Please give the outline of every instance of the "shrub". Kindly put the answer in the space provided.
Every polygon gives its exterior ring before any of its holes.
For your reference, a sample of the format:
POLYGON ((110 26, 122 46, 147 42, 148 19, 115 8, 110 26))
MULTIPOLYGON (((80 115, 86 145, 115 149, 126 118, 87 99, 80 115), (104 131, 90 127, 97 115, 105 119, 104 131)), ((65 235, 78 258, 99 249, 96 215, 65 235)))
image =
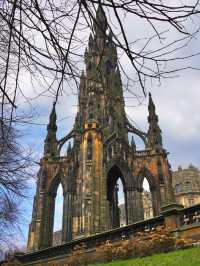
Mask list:
POLYGON ((86 250, 84 245, 80 245, 82 246, 77 246, 75 247, 70 255, 67 260, 67 264, 64 266, 81 266, 79 265, 83 266, 88 265, 90 261, 89 262, 89 257, 87 255, 86 250))
POLYGON ((177 246, 181 244, 181 242, 176 242, 174 237, 162 227, 158 227, 152 231, 137 232, 134 236, 129 239, 112 242, 107 240, 106 243, 96 247, 96 250, 92 254, 92 256, 87 253, 84 246, 78 247, 75 248, 67 261, 66 266, 82 266, 87 265, 90 263, 99 263, 110 262, 114 260, 121 259, 127 259, 133 257, 142 257, 158 253, 168 252, 172 250, 177 246))
POLYGON ((175 245, 177 249, 181 249, 185 248, 190 247, 193 245, 193 241, 189 239, 185 239, 179 238, 177 239, 176 240, 175 245))

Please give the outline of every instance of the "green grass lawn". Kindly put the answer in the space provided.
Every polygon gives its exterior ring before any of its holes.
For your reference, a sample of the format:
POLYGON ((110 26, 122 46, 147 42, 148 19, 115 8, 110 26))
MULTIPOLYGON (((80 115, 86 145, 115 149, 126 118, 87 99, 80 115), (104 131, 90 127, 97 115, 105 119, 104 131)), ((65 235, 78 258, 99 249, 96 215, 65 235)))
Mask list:
POLYGON ((196 247, 192 248, 186 249, 163 254, 160 254, 142 258, 132 259, 121 261, 117 261, 110 263, 103 264, 99 264, 99 266, 200 266, 200 247, 196 247))

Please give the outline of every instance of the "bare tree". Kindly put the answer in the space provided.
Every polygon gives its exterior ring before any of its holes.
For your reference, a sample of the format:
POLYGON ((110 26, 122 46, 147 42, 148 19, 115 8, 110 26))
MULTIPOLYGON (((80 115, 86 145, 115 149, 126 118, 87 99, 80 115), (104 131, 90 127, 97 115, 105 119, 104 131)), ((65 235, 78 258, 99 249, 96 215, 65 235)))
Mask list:
MULTIPOLYGON (((198 53, 179 54, 178 51, 187 47, 196 36, 199 30, 199 0, 175 0, 133 0, 129 1, 119 0, 78 0, 39 0, 28 1, 24 0, 5 0, 1 2, 0 15, 0 21, 3 29, 0 34, 0 42, 7 42, 3 46, 0 57, 1 72, 0 89, 2 96, 2 118, 4 103, 10 104, 11 110, 17 107, 17 95, 25 95, 20 83, 20 78, 23 73, 29 73, 32 84, 36 86, 36 82, 42 83, 44 90, 36 93, 38 97, 47 93, 57 98, 62 91, 64 82, 71 86, 71 81, 78 83, 81 69, 81 63, 83 59, 83 48, 89 28, 93 31, 93 25, 96 21, 96 11, 98 7, 102 8, 107 15, 109 32, 104 32, 108 39, 110 35, 119 51, 123 52, 129 60, 133 71, 128 75, 124 72, 129 85, 139 86, 145 95, 149 81, 155 80, 159 81, 163 78, 168 78, 179 70, 194 67, 190 65, 185 66, 183 62, 179 65, 174 65, 174 62, 186 60, 198 53), (147 36, 130 39, 127 33, 127 25, 124 18, 128 18, 132 21, 140 19, 141 26, 145 24, 148 32, 147 36), (171 32, 173 34, 172 38, 168 37, 171 32)), ((134 93, 134 89, 129 87, 130 92, 134 93)), ((97 25, 100 30, 102 25, 97 25)))
POLYGON ((21 216, 21 202, 23 198, 27 197, 28 185, 28 181, 30 178, 31 172, 30 168, 32 164, 30 154, 22 150, 22 146, 17 143, 19 135, 16 129, 11 128, 8 122, 7 126, 0 118, 1 127, 3 130, 4 137, 2 137, 2 131, 0 131, 0 197, 0 249, 6 245, 11 243, 11 235, 16 234, 16 230, 19 225, 18 221, 20 220, 21 216))
POLYGON ((128 85, 124 88, 134 95, 137 86, 145 96, 148 89, 148 84, 154 80, 159 82, 164 78, 172 77, 177 71, 195 67, 184 63, 190 58, 200 53, 191 51, 187 54, 179 51, 184 51, 197 36, 199 32, 199 21, 200 5, 199 0, 132 0, 128 1, 122 0, 37 0, 2 0, 0 4, 0 118, 0 237, 9 224, 15 224, 18 216, 18 199, 24 196, 24 185, 28 176, 27 167, 31 163, 25 157, 16 140, 17 138, 16 132, 13 128, 13 123, 23 121, 16 110, 20 104, 19 99, 23 97, 28 103, 32 99, 26 96, 22 80, 24 75, 30 80, 31 86, 36 89, 35 97, 50 95, 57 99, 62 92, 64 88, 73 89, 74 85, 78 88, 79 79, 83 68, 84 53, 83 49, 86 45, 89 31, 94 31, 94 24, 100 29, 107 39, 111 38, 120 53, 128 59, 132 70, 128 75, 119 60, 119 65, 128 85), (132 22, 134 32, 134 23, 137 19, 146 29, 143 36, 135 34, 133 38, 127 33, 128 27, 132 22), (107 16, 107 31, 96 21, 96 12, 100 7, 107 16))

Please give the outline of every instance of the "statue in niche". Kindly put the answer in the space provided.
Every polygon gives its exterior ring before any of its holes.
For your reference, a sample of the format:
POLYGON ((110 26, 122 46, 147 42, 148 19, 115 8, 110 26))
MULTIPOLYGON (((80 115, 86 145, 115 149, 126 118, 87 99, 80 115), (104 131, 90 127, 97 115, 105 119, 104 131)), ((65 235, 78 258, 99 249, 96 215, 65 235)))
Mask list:
POLYGON ((114 129, 114 123, 113 118, 110 114, 108 121, 109 129, 110 133, 112 133, 114 129))
POLYGON ((88 160, 92 160, 92 137, 89 137, 87 143, 87 158, 88 160))

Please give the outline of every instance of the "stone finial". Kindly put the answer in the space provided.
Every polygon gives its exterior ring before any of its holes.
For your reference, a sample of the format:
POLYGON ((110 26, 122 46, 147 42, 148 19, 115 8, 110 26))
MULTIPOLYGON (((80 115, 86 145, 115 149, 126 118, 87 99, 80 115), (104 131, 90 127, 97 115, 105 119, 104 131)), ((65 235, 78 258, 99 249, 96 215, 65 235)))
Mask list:
POLYGON ((102 26, 106 27, 107 25, 107 19, 103 8, 101 4, 99 4, 96 15, 96 18, 97 22, 102 23, 102 26))
POLYGON ((57 131, 57 127, 56 123, 57 117, 55 108, 56 102, 54 102, 53 105, 49 120, 49 124, 47 126, 47 130, 50 131, 56 132, 57 131))
POLYGON ((155 111, 155 105, 152 99, 151 93, 149 91, 149 102, 148 106, 149 114, 149 118, 153 118, 154 116, 154 119, 158 120, 158 118, 155 111))
POLYGON ((84 57, 85 63, 87 63, 88 55, 88 48, 86 46, 84 57))
POLYGON ((133 134, 131 140, 131 146, 133 151, 137 150, 136 149, 136 146, 133 134))
POLYGON ((149 93, 149 103, 148 107, 149 113, 148 120, 149 124, 148 137, 148 144, 149 148, 154 148, 152 149, 158 148, 162 148, 162 139, 161 130, 158 124, 158 117, 156 113, 155 106, 155 105, 152 99, 151 93, 149 93))
POLYGON ((191 162, 188 167, 190 169, 194 169, 195 168, 193 164, 191 162))
POLYGON ((44 155, 47 156, 53 156, 57 154, 57 141, 56 137, 57 127, 56 123, 57 117, 55 108, 56 102, 54 102, 53 105, 51 113, 49 118, 49 122, 47 126, 47 135, 45 140, 44 151, 44 155))
POLYGON ((67 150, 67 154, 69 154, 71 150, 71 142, 69 142, 68 145, 67 150))
POLYGON ((99 4, 96 15, 96 19, 94 23, 94 29, 97 35, 105 32, 107 28, 107 19, 105 13, 101 4, 99 4))
POLYGON ((182 171, 182 167, 180 166, 178 166, 178 171, 182 171))
POLYGON ((93 46, 93 37, 91 33, 90 32, 89 39, 89 43, 88 41, 89 47, 91 47, 93 46))

